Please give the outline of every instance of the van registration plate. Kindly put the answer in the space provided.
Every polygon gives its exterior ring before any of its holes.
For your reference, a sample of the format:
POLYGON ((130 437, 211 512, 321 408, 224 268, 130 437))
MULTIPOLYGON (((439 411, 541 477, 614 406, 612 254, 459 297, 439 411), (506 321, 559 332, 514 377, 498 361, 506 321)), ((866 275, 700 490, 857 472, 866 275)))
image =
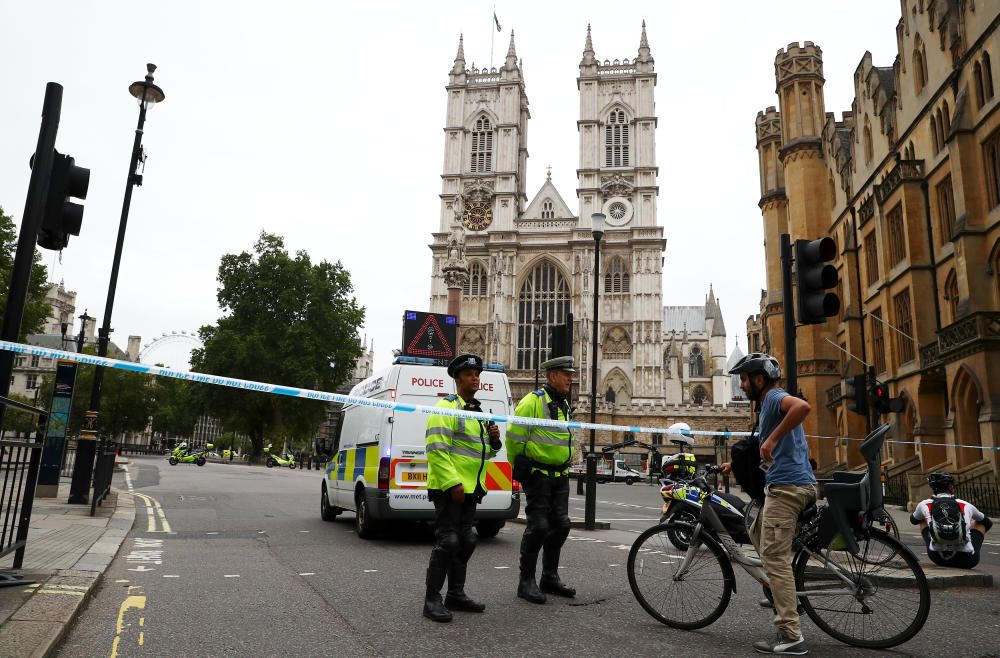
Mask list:
POLYGON ((405 483, 427 483, 428 473, 424 471, 403 471, 401 474, 402 478, 400 479, 405 483))

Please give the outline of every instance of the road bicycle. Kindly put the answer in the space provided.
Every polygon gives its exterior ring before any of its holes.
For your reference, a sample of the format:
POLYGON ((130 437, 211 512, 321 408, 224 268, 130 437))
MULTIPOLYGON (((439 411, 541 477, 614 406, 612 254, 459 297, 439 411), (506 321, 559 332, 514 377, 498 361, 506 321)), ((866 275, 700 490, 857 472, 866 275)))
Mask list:
MULTIPOLYGON (((879 477, 880 452, 890 425, 883 425, 867 436, 860 450, 869 467, 859 481, 854 474, 836 474, 825 486, 827 506, 810 505, 800 517, 793 545, 792 566, 798 603, 817 626, 831 636, 850 645, 871 648, 889 648, 907 641, 918 633, 930 615, 930 589, 917 559, 907 547, 874 525, 871 514, 882 506, 882 492, 879 477)), ((674 521, 649 528, 637 538, 630 550, 627 567, 630 588, 645 611, 662 623, 683 630, 701 629, 715 622, 725 611, 737 586, 733 563, 741 567, 770 593, 770 584, 760 559, 742 551, 711 505, 702 505, 696 526, 674 521), (668 533, 679 530, 690 533, 690 544, 684 552, 672 545, 668 533)), ((713 492, 702 475, 694 479, 706 498, 713 492)), ((719 467, 710 467, 706 473, 719 472, 719 467)))

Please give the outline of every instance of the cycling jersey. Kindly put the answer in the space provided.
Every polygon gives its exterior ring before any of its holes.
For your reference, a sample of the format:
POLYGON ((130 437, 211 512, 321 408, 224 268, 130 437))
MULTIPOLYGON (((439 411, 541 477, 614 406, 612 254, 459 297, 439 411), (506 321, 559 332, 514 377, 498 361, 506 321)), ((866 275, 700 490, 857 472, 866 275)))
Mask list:
MULTIPOLYGON (((968 553, 973 553, 975 549, 972 542, 971 535, 972 521, 983 523, 986 518, 984 514, 969 502, 956 498, 957 503, 964 517, 966 532, 966 542, 958 547, 952 546, 943 546, 932 539, 929 544, 929 549, 933 551, 946 551, 968 553)), ((915 525, 922 521, 931 522, 931 516, 930 509, 934 498, 947 497, 955 497, 950 494, 937 494, 932 498, 921 501, 917 506, 911 516, 911 522, 915 525)))

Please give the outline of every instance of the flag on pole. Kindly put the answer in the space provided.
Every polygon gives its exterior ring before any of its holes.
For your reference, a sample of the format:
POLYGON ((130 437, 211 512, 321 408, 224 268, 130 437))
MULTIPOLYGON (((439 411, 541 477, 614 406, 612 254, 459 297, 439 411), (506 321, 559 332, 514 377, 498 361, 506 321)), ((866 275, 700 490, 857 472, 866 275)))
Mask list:
POLYGON ((493 17, 497 32, 501 32, 502 30, 501 25, 496 14, 494 11, 493 17))

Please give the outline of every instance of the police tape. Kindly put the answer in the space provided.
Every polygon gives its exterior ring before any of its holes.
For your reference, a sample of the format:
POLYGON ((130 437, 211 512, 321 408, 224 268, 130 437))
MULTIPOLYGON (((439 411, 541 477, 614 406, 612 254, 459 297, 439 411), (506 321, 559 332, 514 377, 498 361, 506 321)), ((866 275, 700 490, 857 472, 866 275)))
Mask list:
MULTIPOLYGON (((676 435, 691 438, 697 436, 719 436, 726 438, 751 436, 752 432, 696 430, 672 430, 668 428, 592 423, 491 414, 439 407, 404 403, 252 381, 229 377, 182 371, 163 367, 7 341, 0 341, 0 350, 33 356, 50 358, 156 376, 166 377, 244 390, 312 400, 396 410, 397 411, 491 421, 501 423, 562 429, 587 429, 652 434, 676 435)), ((897 443, 1000 450, 1000 447, 901 441, 886 441, 897 443)), ((854 437, 834 437, 807 435, 811 438, 853 440, 864 440, 854 437)))

